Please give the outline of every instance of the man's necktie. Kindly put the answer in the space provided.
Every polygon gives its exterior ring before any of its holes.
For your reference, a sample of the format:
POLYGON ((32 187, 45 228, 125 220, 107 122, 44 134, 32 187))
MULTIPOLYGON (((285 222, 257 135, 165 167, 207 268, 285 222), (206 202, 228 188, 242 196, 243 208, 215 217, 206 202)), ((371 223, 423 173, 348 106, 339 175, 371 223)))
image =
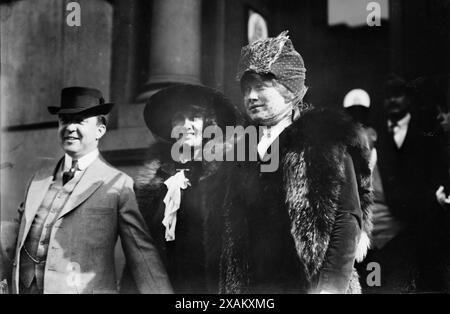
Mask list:
POLYGON ((71 168, 67 171, 63 173, 63 185, 64 185, 73 178, 77 169, 78 163, 78 161, 73 159, 71 168))
POLYGON ((393 123, 392 123, 389 128, 389 131, 396 146, 398 148, 402 147, 404 136, 402 140, 402 135, 399 133, 400 129, 400 124, 399 126, 398 121, 397 121, 393 123))
POLYGON ((399 127, 398 122, 397 120, 396 122, 392 122, 388 128, 391 135, 394 136, 395 134, 396 129, 394 128, 399 127))

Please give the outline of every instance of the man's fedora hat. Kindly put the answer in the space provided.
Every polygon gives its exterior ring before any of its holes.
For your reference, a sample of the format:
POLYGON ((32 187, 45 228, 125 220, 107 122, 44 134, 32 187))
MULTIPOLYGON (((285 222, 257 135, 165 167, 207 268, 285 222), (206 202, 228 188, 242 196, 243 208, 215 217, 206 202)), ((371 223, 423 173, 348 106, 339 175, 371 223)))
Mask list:
POLYGON ((49 106, 48 109, 51 114, 75 114, 98 115, 104 115, 109 113, 113 106, 113 103, 106 103, 101 92, 96 89, 84 87, 68 87, 61 90, 61 103, 60 107, 53 106, 49 106))
POLYGON ((209 113, 206 119, 213 118, 224 131, 225 126, 234 126, 240 117, 238 110, 221 92, 211 88, 200 85, 182 84, 178 84, 161 90, 150 97, 146 104, 144 111, 144 119, 147 126, 153 134, 166 141, 171 141, 172 121, 173 116, 178 112, 184 110, 190 110, 189 107, 194 106, 203 108, 209 113))

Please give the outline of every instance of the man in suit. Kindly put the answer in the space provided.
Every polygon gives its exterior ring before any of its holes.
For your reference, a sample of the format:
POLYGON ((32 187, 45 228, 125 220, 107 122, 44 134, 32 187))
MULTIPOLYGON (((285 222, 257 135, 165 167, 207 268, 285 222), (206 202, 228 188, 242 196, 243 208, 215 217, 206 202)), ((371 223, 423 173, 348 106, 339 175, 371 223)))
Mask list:
POLYGON ((120 235, 125 257, 129 265, 140 293, 171 293, 172 289, 165 270, 138 208, 133 188, 133 179, 105 162, 97 150, 99 141, 106 131, 106 116, 112 108, 112 104, 105 103, 100 90, 81 87, 69 87, 62 90, 61 97, 61 107, 48 107, 51 114, 57 114, 59 118, 58 138, 65 155, 59 162, 40 169, 32 178, 26 191, 25 200, 19 208, 18 229, 12 272, 12 293, 115 293, 117 289, 114 255, 115 244, 120 235))
POLYGON ((369 252, 366 262, 379 262, 382 272, 382 287, 369 289, 373 292, 404 292, 435 291, 440 289, 440 284, 434 267, 440 258, 437 254, 441 240, 438 234, 441 211, 437 203, 435 193, 440 185, 445 185, 447 178, 447 163, 446 156, 439 133, 429 131, 422 116, 418 114, 414 90, 400 77, 390 76, 385 84, 384 116, 377 130, 378 138, 376 145, 376 162, 373 171, 373 179, 374 195, 372 243, 373 250, 369 252))

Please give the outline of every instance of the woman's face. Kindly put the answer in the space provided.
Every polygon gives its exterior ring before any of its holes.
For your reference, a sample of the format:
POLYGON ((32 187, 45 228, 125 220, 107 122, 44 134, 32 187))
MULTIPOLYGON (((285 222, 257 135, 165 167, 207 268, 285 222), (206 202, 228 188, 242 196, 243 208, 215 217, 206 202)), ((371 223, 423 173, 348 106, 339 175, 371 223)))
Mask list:
POLYGON ((181 141, 180 144, 189 146, 190 147, 201 147, 202 143, 202 136, 204 120, 203 117, 195 116, 177 115, 172 121, 172 129, 177 128, 179 136, 176 141, 181 141))
POLYGON ((281 91, 279 86, 275 87, 272 80, 263 77, 256 74, 246 78, 241 84, 241 89, 244 99, 244 103, 246 111, 250 119, 253 121, 263 125, 275 125, 285 117, 290 114, 293 108, 292 103, 286 100, 281 91))

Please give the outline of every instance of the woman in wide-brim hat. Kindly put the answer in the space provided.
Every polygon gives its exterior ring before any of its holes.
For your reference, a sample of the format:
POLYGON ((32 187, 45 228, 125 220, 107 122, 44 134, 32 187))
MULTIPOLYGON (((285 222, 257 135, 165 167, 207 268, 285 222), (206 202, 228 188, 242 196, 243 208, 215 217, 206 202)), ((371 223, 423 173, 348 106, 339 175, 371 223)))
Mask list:
POLYGON ((144 112, 144 119, 149 129, 158 141, 149 148, 147 161, 142 165, 135 180, 136 193, 141 211, 160 250, 173 286, 176 293, 218 293, 219 256, 221 243, 223 187, 227 164, 220 162, 206 162, 201 155, 187 157, 182 154, 173 154, 172 148, 175 143, 181 143, 191 148, 195 146, 201 148, 208 139, 202 138, 203 130, 208 127, 217 127, 225 133, 225 126, 235 126, 240 117, 238 111, 222 93, 207 87, 194 85, 177 85, 162 90, 151 97, 147 103, 144 112), (184 138, 171 135, 176 126, 182 130, 184 138))

